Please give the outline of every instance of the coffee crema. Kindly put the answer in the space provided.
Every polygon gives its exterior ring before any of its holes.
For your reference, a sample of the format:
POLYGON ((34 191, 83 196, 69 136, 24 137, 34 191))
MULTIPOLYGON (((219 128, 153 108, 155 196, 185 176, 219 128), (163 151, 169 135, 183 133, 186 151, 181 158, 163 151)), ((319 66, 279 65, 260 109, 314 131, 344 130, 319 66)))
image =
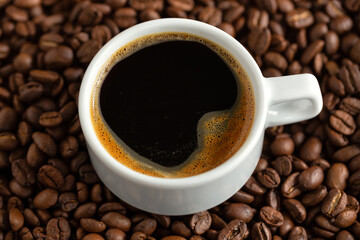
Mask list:
POLYGON ((91 120, 98 139, 110 155, 127 167, 141 173, 151 176, 173 178, 193 176, 215 168, 234 155, 245 141, 252 126, 255 108, 254 95, 250 81, 244 69, 232 55, 223 48, 206 39, 186 33, 174 33, 168 32, 148 35, 132 41, 115 52, 104 65, 98 74, 92 93, 91 110, 91 120))

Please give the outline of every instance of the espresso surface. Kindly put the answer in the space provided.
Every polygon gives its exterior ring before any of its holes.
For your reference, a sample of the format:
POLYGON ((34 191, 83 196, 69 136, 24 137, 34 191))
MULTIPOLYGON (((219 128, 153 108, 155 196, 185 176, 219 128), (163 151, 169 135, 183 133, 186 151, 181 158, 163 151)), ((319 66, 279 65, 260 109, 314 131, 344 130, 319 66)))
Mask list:
POLYGON ((140 173, 157 177, 175 178, 193 176, 210 170, 222 164, 236 153, 246 140, 252 126, 255 109, 254 97, 251 83, 241 64, 230 53, 220 46, 204 38, 187 33, 166 32, 143 36, 128 43, 117 50, 100 69, 93 89, 90 115, 97 138, 106 151, 115 159, 125 166, 140 173))
POLYGON ((210 48, 198 42, 175 40, 156 44, 142 49, 136 52, 115 64, 106 77, 102 85, 100 95, 100 108, 104 119, 113 132, 127 145, 138 154, 154 162, 166 167, 176 166, 186 161, 198 146, 197 129, 199 120, 205 113, 229 109, 234 105, 237 97, 237 86, 236 79, 231 68, 210 48))

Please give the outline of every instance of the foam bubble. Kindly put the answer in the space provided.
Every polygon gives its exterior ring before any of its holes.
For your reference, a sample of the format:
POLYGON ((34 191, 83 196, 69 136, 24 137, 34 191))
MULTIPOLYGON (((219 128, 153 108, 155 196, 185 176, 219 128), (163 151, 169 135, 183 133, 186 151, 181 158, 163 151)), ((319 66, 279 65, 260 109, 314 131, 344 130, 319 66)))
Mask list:
POLYGON ((241 65, 228 51, 214 43, 206 39, 193 35, 185 33, 175 33, 170 32, 149 35, 132 41, 115 52, 103 66, 97 76, 97 80, 94 84, 91 99, 91 119, 96 134, 103 146, 110 155, 129 168, 144 174, 152 176, 171 178, 193 176, 208 171, 218 166, 231 157, 239 149, 246 139, 250 131, 254 117, 255 107, 252 86, 246 73, 241 65), (99 103, 99 95, 101 86, 107 74, 115 64, 128 56, 145 47, 170 40, 183 40, 200 42, 214 51, 225 60, 232 70, 238 80, 238 94, 237 99, 233 107, 228 110, 206 113, 199 121, 197 129, 198 135, 198 147, 185 162, 175 167, 165 167, 155 163, 139 155, 131 149, 120 139, 112 131, 103 119, 99 103))

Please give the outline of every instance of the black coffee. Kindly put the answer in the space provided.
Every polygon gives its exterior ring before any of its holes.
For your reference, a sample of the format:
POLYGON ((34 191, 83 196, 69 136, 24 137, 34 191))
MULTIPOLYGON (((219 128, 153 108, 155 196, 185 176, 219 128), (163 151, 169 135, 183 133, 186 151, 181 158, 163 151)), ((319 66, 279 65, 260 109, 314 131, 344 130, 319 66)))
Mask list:
POLYGON ((246 140, 252 126, 255 109, 255 101, 251 83, 241 64, 224 48, 206 39, 191 34, 167 32, 147 35, 130 42, 118 49, 114 53, 104 64, 98 74, 91 97, 91 119, 97 138, 109 155, 130 169, 151 176, 172 178, 193 176, 210 170, 222 164, 236 153, 246 140))
POLYGON ((103 118, 114 133, 127 145, 138 154, 154 162, 166 167, 176 166, 186 161, 193 152, 198 148, 197 129, 199 120, 205 113, 229 109, 233 106, 237 98, 237 83, 233 71, 219 55, 211 49, 199 42, 191 41, 176 40, 156 44, 139 50, 114 65, 103 82, 100 92, 100 107, 103 118))

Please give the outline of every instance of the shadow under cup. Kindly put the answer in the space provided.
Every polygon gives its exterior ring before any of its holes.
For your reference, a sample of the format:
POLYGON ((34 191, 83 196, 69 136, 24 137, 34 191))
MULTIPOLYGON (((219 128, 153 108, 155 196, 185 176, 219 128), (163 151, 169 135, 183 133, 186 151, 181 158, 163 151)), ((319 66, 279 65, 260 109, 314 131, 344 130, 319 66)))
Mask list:
MULTIPOLYGON (((241 148, 248 136, 252 127, 255 113, 255 100, 252 83, 243 67, 229 51, 215 43, 202 37, 187 33, 175 32, 163 32, 143 36, 127 43, 119 49, 105 62, 97 76, 92 88, 90 107, 90 118, 97 138, 105 150, 115 159, 126 167, 146 175, 158 177, 173 178, 180 178, 194 176, 215 168, 231 157, 241 148), (233 105, 227 109, 221 109, 203 114, 197 124, 196 131, 196 139, 197 145, 191 155, 179 165, 168 167, 155 162, 133 150, 127 143, 120 135, 127 131, 134 131, 135 119, 128 121, 129 125, 117 126, 112 125, 110 121, 106 121, 105 112, 115 112, 123 118, 134 113, 122 112, 120 107, 129 108, 121 103, 131 106, 132 101, 121 101, 116 97, 108 103, 113 102, 113 106, 109 104, 102 106, 101 102, 105 95, 103 90, 104 82, 113 81, 125 81, 125 77, 120 74, 115 78, 112 73, 121 63, 145 50, 164 43, 177 42, 191 41, 203 45, 225 63, 233 75, 234 86, 237 92, 236 99, 233 105), (123 129, 118 131, 119 135, 115 133, 117 128, 123 129)), ((147 91, 146 86, 144 90, 140 90, 144 82, 129 79, 134 82, 129 85, 137 85, 129 90, 140 98, 144 95, 141 91, 147 91)), ((224 79, 214 77, 213 85, 219 88, 226 83, 224 79)), ((225 91, 223 96, 213 92, 213 98, 220 101, 227 96, 225 91)), ((146 108, 146 103, 150 101, 152 97, 144 100, 144 106, 135 105, 140 109, 146 108)), ((209 85, 209 80, 204 87, 200 86, 197 91, 201 91, 209 85)), ((181 62, 189 61, 190 56, 184 56, 181 62)), ((114 87, 110 86, 108 92, 115 93, 114 87)), ((155 67, 156 62, 149 62, 150 68, 155 67)), ((177 57, 182 57, 181 51, 186 52, 182 48, 177 57)), ((137 134, 140 142, 141 135, 137 134)), ((210 70, 217 66, 210 66, 210 70)), ((189 94, 183 96, 190 98, 189 94)), ((180 100, 180 104, 186 100, 180 100)))

